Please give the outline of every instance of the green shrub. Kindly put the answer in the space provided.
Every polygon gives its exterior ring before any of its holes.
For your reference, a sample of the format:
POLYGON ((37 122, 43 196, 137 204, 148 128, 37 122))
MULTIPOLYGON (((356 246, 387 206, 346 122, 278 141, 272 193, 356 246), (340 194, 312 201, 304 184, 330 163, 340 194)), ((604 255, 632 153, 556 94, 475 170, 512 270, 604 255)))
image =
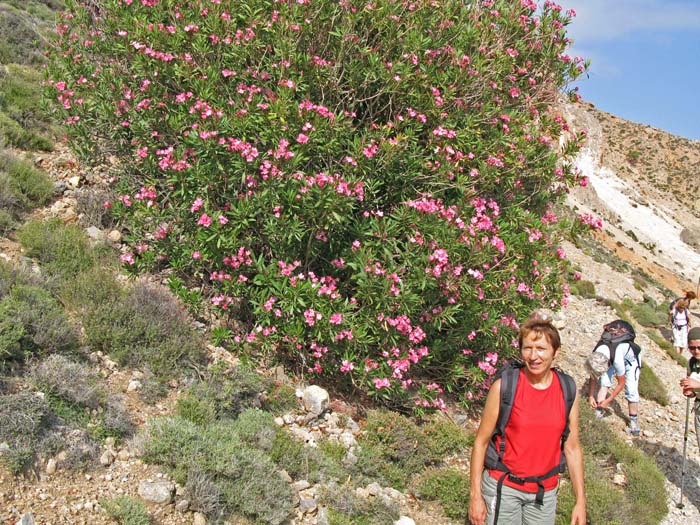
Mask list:
POLYGON ((483 3, 447 0, 437 9, 421 3, 410 9, 392 0, 379 0, 369 9, 338 2, 274 2, 252 0, 229 22, 230 5, 213 3, 204 18, 197 9, 183 11, 173 23, 178 35, 147 29, 170 18, 178 2, 166 0, 150 5, 109 0, 100 4, 100 17, 94 17, 78 2, 69 2, 51 52, 47 94, 66 123, 73 147, 86 161, 99 162, 108 154, 118 159, 120 173, 113 213, 124 223, 132 250, 121 258, 129 269, 169 266, 182 295, 206 297, 218 311, 247 321, 228 341, 246 351, 279 352, 313 374, 321 374, 340 385, 364 390, 380 401, 423 409, 442 408, 442 390, 464 392, 466 401, 485 393, 487 373, 478 365, 495 347, 508 354, 517 323, 539 305, 560 305, 565 286, 559 241, 564 231, 600 227, 593 216, 557 222, 549 211, 580 178, 571 163, 584 134, 570 132, 551 106, 561 88, 587 68, 581 60, 564 60, 568 14, 547 3, 540 10, 521 2, 497 0, 487 8, 483 3), (241 30, 234 49, 224 44, 234 27, 241 30))
POLYGON ((11 230, 15 228, 17 224, 12 214, 5 209, 0 209, 0 235, 7 235, 11 230))
POLYGON ((82 227, 97 227, 102 229, 112 227, 114 223, 110 208, 106 207, 106 203, 111 203, 114 197, 113 192, 97 188, 90 188, 79 191, 76 196, 76 204, 75 209, 82 227))
POLYGON ((16 394, 0 395, 0 443, 4 442, 8 444, 10 450, 0 455, 0 461, 14 474, 18 474, 24 470, 33 459, 37 447, 49 425, 50 410, 45 400, 34 393, 24 392, 16 394))
POLYGON ((366 475, 380 479, 400 490, 406 487, 411 476, 420 471, 433 460, 427 446, 427 442, 420 428, 410 419, 397 413, 388 411, 370 410, 367 415, 365 432, 358 441, 361 447, 358 457, 357 467, 366 475))
MULTIPOLYGON (((0 7, 0 34, 4 35, 0 43, 0 64, 22 63, 27 64, 32 63, 36 64, 43 62, 43 56, 37 44, 42 38, 34 22, 26 13, 8 6, 4 2, 0 7)), ((23 11, 25 6, 21 6, 23 11)))
POLYGON ((113 437, 119 440, 132 435, 134 431, 134 425, 128 412, 125 408, 121 399, 113 396, 108 398, 103 411, 99 416, 98 422, 91 430, 91 435, 97 439, 102 440, 108 437, 113 437))
POLYGON ((579 296, 583 298, 592 298, 596 297, 595 283, 587 280, 582 279, 578 280, 571 281, 569 285, 571 294, 579 296))
POLYGON ((240 365, 228 371, 216 370, 203 381, 194 384, 189 388, 185 397, 183 409, 191 410, 192 417, 200 421, 205 422, 226 418, 235 419, 242 412, 249 408, 261 408, 262 402, 262 396, 267 384, 266 380, 252 369, 244 365, 240 365))
POLYGON ((36 168, 30 163, 25 160, 19 159, 9 154, 0 155, 0 170, 6 174, 17 192, 25 199, 29 207, 36 207, 45 204, 54 194, 54 188, 53 183, 46 173, 36 168))
POLYGON ((28 355, 39 355, 55 352, 69 352, 77 349, 79 341, 77 329, 68 320, 61 305, 44 289, 28 285, 17 285, 12 289, 10 294, 0 301, 0 357, 1 361, 22 360, 28 355))
POLYGON ((429 469, 422 473, 416 485, 419 496, 424 499, 439 501, 446 515, 453 519, 461 519, 465 517, 468 509, 470 482, 468 473, 451 468, 443 468, 441 469, 429 469))
POLYGON ((178 371, 203 359, 203 339, 193 328, 190 320, 171 294, 165 289, 142 282, 137 282, 118 295, 104 298, 100 303, 85 304, 81 310, 86 340, 93 348, 107 353, 121 364, 137 368, 147 368, 163 377, 170 377, 178 371))
POLYGON ((31 139, 30 149, 41 149, 47 151, 53 149, 51 139, 46 136, 46 129, 51 130, 51 120, 43 110, 41 102, 42 96, 42 73, 34 68, 16 64, 8 64, 5 69, 5 74, 0 76, 0 111, 5 113, 20 126, 31 139))
POLYGON ((12 146, 22 149, 29 150, 51 151, 53 148, 53 143, 48 139, 36 133, 26 130, 19 124, 5 113, 0 110, 0 144, 12 146))
MULTIPOLYGON (((591 455, 587 453, 584 457, 584 466, 586 477, 585 489, 587 502, 587 520, 592 524, 626 525, 629 521, 630 512, 636 513, 636 509, 632 508, 621 490, 611 483, 609 472, 601 466, 600 462, 591 455)), ((571 521, 571 513, 575 504, 575 499, 571 484, 568 480, 563 479, 560 483, 558 494, 556 525, 569 525, 571 521)))
POLYGON ((654 300, 649 297, 645 297, 645 301, 641 303, 632 301, 628 298, 623 300, 622 307, 629 311, 638 323, 645 327, 655 327, 664 326, 668 324, 667 316, 668 312, 666 305, 658 305, 654 300))
POLYGON ((657 331, 648 330, 644 333, 653 341, 684 369, 687 369, 688 361, 684 356, 676 351, 671 342, 667 340, 657 331))
POLYGON ((444 418, 435 418, 427 424, 422 427, 423 441, 428 450, 429 456, 436 460, 440 460, 452 454, 464 454, 467 447, 471 445, 472 440, 470 435, 464 430, 453 422, 444 418))
POLYGON ((29 376, 37 388, 47 394, 51 394, 81 406, 96 409, 104 404, 106 396, 105 388, 102 380, 89 366, 72 361, 62 355, 52 355, 42 361, 35 363, 30 367, 29 376))
POLYGON ((305 447, 303 442, 297 439, 285 432, 280 432, 275 436, 275 440, 269 454, 272 461, 289 474, 294 479, 305 479, 313 483, 320 480, 320 467, 319 454, 312 448, 305 447))
POLYGON ((668 406, 669 402, 668 394, 663 384, 653 371, 653 369, 648 366, 646 366, 641 369, 639 381, 639 390, 642 396, 646 399, 654 401, 663 406, 668 406))
POLYGON ((264 408, 272 413, 276 415, 282 415, 294 410, 299 406, 299 401, 296 395, 296 389, 289 385, 282 383, 277 383, 270 386, 264 401, 264 408))
POLYGON ((25 224, 17 233, 17 238, 29 256, 37 259, 48 273, 62 281, 72 279, 89 269, 98 261, 98 254, 91 246, 88 238, 84 231, 77 225, 66 225, 57 219, 50 219, 45 221, 31 221, 25 224))
POLYGON ((193 467, 188 473, 185 488, 187 498, 190 503, 190 509, 194 511, 203 513, 208 516, 215 516, 221 514, 224 506, 223 496, 212 476, 193 467))
MULTIPOLYGON (((627 523, 632 512, 635 516, 635 522, 646 525, 658 524, 668 511, 666 498, 657 497, 664 492, 664 477, 652 460, 636 448, 628 445, 618 438, 605 422, 594 417, 593 411, 587 404, 581 403, 581 441, 585 457, 587 511, 592 523, 627 523), (617 463, 622 463, 627 479, 626 491, 620 491, 611 483, 611 473, 617 463)), ((557 513, 557 524, 569 523, 574 500, 568 482, 561 491, 557 513)))
POLYGON ((185 483, 190 479, 190 490, 198 492, 201 506, 208 502, 216 509, 221 508, 227 512, 238 512, 266 523, 280 524, 288 518, 293 508, 293 496, 291 488, 281 477, 276 466, 267 455, 246 445, 237 435, 235 423, 226 420, 206 427, 200 427, 190 422, 176 418, 150 420, 145 430, 144 449, 144 460, 173 468, 177 481, 185 483), (199 485, 198 489, 193 488, 195 483, 199 485))
POLYGON ((115 273, 110 268, 99 265, 95 265, 71 279, 64 282, 60 289, 59 294, 68 307, 76 310, 89 311, 108 303, 122 301, 127 292, 124 286, 118 281, 115 273))
POLYGON ((143 502, 134 498, 127 496, 117 496, 110 499, 100 499, 100 505, 107 515, 114 520, 120 525, 150 525, 151 519, 143 502))
POLYGON ((276 434, 280 431, 274 421, 273 417, 270 413, 257 409, 248 409, 241 413, 231 426, 243 443, 253 448, 265 451, 270 451, 275 441, 276 434))
POLYGON ((179 398, 176 405, 175 414, 179 417, 200 426, 205 426, 215 421, 216 417, 216 408, 212 399, 203 397, 199 397, 192 392, 189 392, 179 398))
POLYGON ((323 488, 319 496, 320 501, 328 507, 328 525, 376 525, 394 523, 399 517, 398 508, 388 505, 379 498, 373 498, 367 499, 356 496, 352 488, 347 486, 330 485, 323 488))

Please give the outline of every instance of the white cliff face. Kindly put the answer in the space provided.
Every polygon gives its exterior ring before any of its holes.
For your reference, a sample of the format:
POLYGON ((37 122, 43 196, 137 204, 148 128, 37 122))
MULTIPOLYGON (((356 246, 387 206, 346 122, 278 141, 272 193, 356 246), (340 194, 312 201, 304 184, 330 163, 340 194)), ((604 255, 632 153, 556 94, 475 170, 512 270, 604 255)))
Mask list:
POLYGON ((607 166, 600 160, 604 137, 600 125, 592 114, 574 106, 566 106, 565 111, 566 118, 575 127, 588 130, 588 139, 576 159, 575 164, 588 179, 598 198, 586 198, 584 192, 573 191, 569 197, 569 204, 577 206, 581 210, 603 217, 605 230, 612 233, 615 238, 641 255, 661 266, 681 275, 689 281, 696 282, 700 275, 700 257, 695 249, 681 240, 681 234, 690 215, 688 211, 670 195, 646 186, 643 196, 636 180, 624 179, 618 176, 613 167, 607 166), (627 232, 632 232, 639 242, 634 241, 627 232))

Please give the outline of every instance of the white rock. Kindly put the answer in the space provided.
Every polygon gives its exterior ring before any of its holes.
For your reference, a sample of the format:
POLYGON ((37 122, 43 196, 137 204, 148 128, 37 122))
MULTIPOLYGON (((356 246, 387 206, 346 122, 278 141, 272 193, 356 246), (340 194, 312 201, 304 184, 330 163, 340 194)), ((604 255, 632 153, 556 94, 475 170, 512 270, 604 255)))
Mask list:
POLYGON ((394 522, 394 525, 416 525, 414 520, 409 517, 405 516, 401 516, 398 520, 394 522))
POLYGON ((380 493, 382 489, 381 487, 378 483, 374 482, 373 482, 366 487, 368 492, 370 496, 376 496, 380 493))
POLYGON ((106 240, 106 235, 103 231, 98 228, 94 226, 91 226, 86 229, 86 233, 88 237, 95 241, 100 242, 106 240))
POLYGON ((317 508, 317 501, 313 498, 304 498, 300 500, 299 505, 300 511, 303 513, 313 513, 317 508))
POLYGON ((172 482, 164 481, 157 481, 151 482, 147 481, 143 481, 139 483, 138 494, 143 498, 148 501, 161 504, 167 504, 171 503, 175 492, 175 486, 172 482))
POLYGON ((356 440, 354 436, 351 432, 345 432, 341 433, 339 437, 339 441, 347 448, 348 448, 355 445, 356 444, 356 440))
POLYGON ((319 415, 327 409, 329 402, 329 395, 326 390, 316 385, 311 385, 304 390, 303 395, 303 402, 305 410, 311 414, 319 415))
POLYGON ((206 518, 203 513, 195 512, 194 514, 193 525, 206 525, 207 523, 206 518))
POLYGON ((293 482, 293 486, 296 491, 301 491, 306 489, 310 487, 312 485, 306 480, 300 480, 294 483, 293 482))
POLYGON ((35 521, 32 514, 30 513, 25 513, 20 520, 16 522, 16 525, 35 525, 35 521))
POLYGON ((122 234, 117 230, 112 230, 107 236, 109 240, 110 241, 114 243, 120 242, 122 238, 122 234))
POLYGON ((50 475, 54 474, 56 472, 57 468, 57 464, 55 459, 53 458, 52 458, 48 460, 46 468, 46 473, 50 475))
POLYGON ((114 461, 115 457, 114 453, 110 450, 108 449, 103 452, 99 459, 99 461, 102 466, 110 466, 114 461))
POLYGON ((80 176, 72 176, 74 177, 70 177, 67 181, 68 186, 72 189, 76 188, 79 186, 80 182, 80 176))
POLYGON ((133 379, 129 381, 127 388, 127 392, 137 392, 141 390, 142 388, 142 383, 138 380, 133 379))

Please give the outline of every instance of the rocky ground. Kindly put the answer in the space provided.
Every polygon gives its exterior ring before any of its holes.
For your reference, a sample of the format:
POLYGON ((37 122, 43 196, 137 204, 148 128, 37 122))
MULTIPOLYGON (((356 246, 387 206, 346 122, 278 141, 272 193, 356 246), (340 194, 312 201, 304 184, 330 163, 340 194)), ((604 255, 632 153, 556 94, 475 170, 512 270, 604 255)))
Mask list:
MULTIPOLYGON (((172 486, 163 470, 143 463, 137 457, 137 446, 132 443, 117 447, 107 442, 101 451, 100 466, 87 473, 79 474, 63 471, 50 462, 39 467, 36 478, 16 478, 0 472, 0 523, 15 525, 25 516, 25 525, 30 523, 28 516, 40 525, 77 524, 86 525, 110 523, 97 503, 102 497, 120 494, 137 495, 160 488, 168 493, 167 504, 149 503, 149 510, 157 525, 204 524, 203 517, 188 511, 180 496, 181 488, 172 486)), ((670 407, 662 407, 648 401, 642 401, 640 422, 643 432, 639 438, 633 438, 625 432, 626 405, 618 403, 605 419, 622 438, 655 458, 666 479, 666 493, 669 509, 664 525, 700 523, 700 455, 691 423, 687 454, 683 510, 675 507, 679 500, 686 402, 677 387, 684 370, 642 333, 637 339, 645 351, 643 358, 646 366, 652 367, 670 394, 670 407)), ((616 317, 614 311, 599 300, 572 297, 567 308, 557 315, 565 345, 558 365, 574 376, 581 387, 585 383, 583 363, 598 338, 603 324, 616 317)), ((50 206, 36 212, 37 217, 56 216, 68 221, 76 221, 75 190, 84 185, 100 182, 99 176, 81 170, 64 149, 53 156, 34 157, 35 163, 54 176, 64 195, 50 206)), ((572 261, 585 270, 585 278, 594 282, 598 297, 615 301, 627 298, 640 302, 642 294, 629 274, 595 261, 573 245, 565 245, 565 249, 572 261)), ((103 357, 94 355, 95 364, 107 378, 112 389, 123 394, 130 412, 136 421, 142 422, 149 417, 169 412, 178 390, 178 384, 171 385, 171 395, 155 407, 142 403, 133 389, 133 382, 139 379, 131 371, 119 370, 103 357)), ((386 487, 367 486, 365 496, 387 498, 398 504, 407 517, 401 524, 444 525, 448 522, 435 507, 386 487)), ((332 411, 328 418, 314 425, 306 422, 301 404, 298 413, 288 415, 278 422, 307 440, 326 432, 352 443, 360 428, 347 423, 342 426, 332 411)), ((687 275, 679 275, 671 268, 655 265, 650 252, 642 257, 636 253, 633 245, 618 254, 634 266, 643 268, 665 286, 677 292, 690 285, 687 275)), ((323 510, 314 507, 315 487, 297 481, 300 505, 294 525, 324 524, 323 510)), ((22 256, 18 244, 9 239, 0 239, 0 258, 16 259, 22 256)), ((467 457, 454 458, 454 465, 468 469, 467 457)), ((660 290, 648 289, 643 291, 660 301, 663 296, 660 290)), ((104 231, 118 246, 119 232, 104 231)), ((474 428, 478 422, 462 417, 457 419, 474 428)), ((600 239, 613 247, 618 246, 603 233, 600 239)))

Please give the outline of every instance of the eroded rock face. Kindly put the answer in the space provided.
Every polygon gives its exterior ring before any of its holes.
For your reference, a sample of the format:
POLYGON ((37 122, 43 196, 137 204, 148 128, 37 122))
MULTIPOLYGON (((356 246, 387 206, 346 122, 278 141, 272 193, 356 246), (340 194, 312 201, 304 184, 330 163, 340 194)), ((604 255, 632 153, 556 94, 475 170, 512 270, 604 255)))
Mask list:
POLYGON ((681 240, 695 249, 700 251, 700 228, 689 228, 685 227, 682 231, 680 236, 681 240))

